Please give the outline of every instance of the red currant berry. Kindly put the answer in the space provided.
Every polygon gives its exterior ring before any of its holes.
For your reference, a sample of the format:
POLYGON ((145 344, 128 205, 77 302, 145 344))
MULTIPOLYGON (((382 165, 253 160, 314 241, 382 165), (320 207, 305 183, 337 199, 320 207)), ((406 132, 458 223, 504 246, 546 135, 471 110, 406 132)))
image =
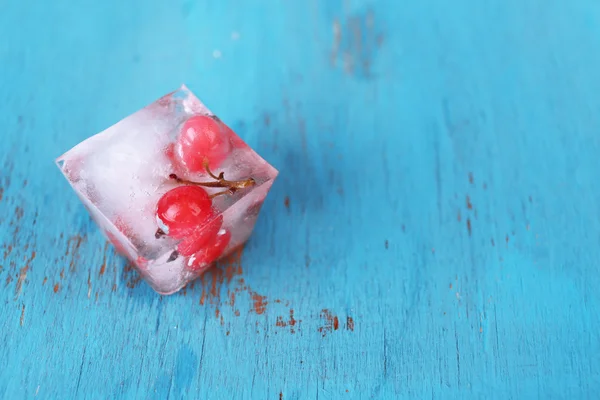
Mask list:
POLYGON ((213 214, 211 199, 205 190, 197 186, 181 186, 167 192, 158 202, 156 212, 156 219, 159 227, 165 234, 174 238, 181 238, 188 235, 210 218, 213 214))
POLYGON ((215 219, 203 227, 197 230, 182 240, 177 247, 178 253, 184 256, 189 256, 199 251, 216 237, 222 225, 223 219, 222 215, 218 215, 215 219))
POLYGON ((221 124, 208 116, 194 116, 187 120, 183 126, 175 148, 176 153, 180 160, 181 164, 187 168, 190 172, 200 172, 204 171, 204 160, 208 161, 210 169, 216 169, 228 155, 231 149, 231 145, 225 132, 221 124))
POLYGON ((231 234, 228 230, 222 229, 218 233, 212 242, 207 246, 198 252, 191 256, 188 262, 188 268, 193 271, 197 271, 209 265, 221 256, 228 244, 231 238, 231 234))

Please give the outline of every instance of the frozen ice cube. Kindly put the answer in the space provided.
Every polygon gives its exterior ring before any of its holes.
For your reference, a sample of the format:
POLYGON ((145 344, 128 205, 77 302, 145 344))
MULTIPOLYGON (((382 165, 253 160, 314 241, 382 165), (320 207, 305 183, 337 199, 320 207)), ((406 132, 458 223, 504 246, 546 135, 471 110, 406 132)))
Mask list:
POLYGON ((176 292, 207 269, 212 264, 248 239, 254 227, 257 213, 278 172, 250 148, 228 127, 205 107, 203 103, 183 85, 177 90, 165 96, 102 132, 84 141, 57 159, 58 165, 108 239, 114 244, 117 250, 132 262, 145 280, 159 293, 168 294, 176 292))

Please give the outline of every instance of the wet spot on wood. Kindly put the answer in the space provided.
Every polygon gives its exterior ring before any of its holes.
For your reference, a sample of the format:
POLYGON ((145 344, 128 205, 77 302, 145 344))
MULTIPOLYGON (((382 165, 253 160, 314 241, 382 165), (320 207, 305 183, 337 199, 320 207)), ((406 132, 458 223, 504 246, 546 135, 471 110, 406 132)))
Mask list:
POLYGON ((332 23, 332 39, 331 62, 334 67, 341 63, 342 67, 346 74, 364 79, 371 79, 372 75, 371 66, 380 49, 384 42, 384 37, 382 33, 376 32, 375 23, 375 16, 371 10, 367 10, 350 16, 342 20, 335 18, 332 23))
POLYGON ((337 59, 341 41, 341 27, 339 22, 337 19, 333 21, 332 29, 333 37, 333 42, 331 56, 331 61, 334 66, 335 64, 337 59))
POLYGON ((307 150, 306 129, 306 125, 305 121, 303 117, 298 116, 298 132, 300 136, 300 140, 302 149, 304 154, 306 155, 307 154, 307 150))

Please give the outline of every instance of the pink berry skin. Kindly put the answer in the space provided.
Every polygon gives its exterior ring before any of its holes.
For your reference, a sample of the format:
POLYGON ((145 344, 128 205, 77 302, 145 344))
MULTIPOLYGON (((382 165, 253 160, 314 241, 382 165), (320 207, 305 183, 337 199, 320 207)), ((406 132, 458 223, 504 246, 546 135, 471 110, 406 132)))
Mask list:
POLYGON ((184 238, 179 244, 177 248, 179 254, 186 256, 190 256, 199 251, 205 246, 213 241, 218 234, 221 228, 223 220, 223 215, 218 215, 215 219, 184 238))
POLYGON ((211 243, 190 257, 188 264, 188 269, 194 271, 199 271, 212 263, 220 257, 227 246, 231 238, 231 234, 229 230, 221 229, 211 243))
POLYGON ((183 166, 191 173, 203 172, 205 168, 204 164, 206 160, 212 170, 218 168, 231 152, 232 146, 228 136, 222 124, 210 117, 201 115, 189 118, 182 126, 181 131, 174 149, 179 162, 183 166))
POLYGON ((156 218, 159 228, 167 235, 173 238, 180 239, 194 232, 198 227, 202 225, 213 216, 212 201, 207 193, 203 188, 196 186, 181 186, 171 190, 161 197, 157 204, 156 213, 156 218))

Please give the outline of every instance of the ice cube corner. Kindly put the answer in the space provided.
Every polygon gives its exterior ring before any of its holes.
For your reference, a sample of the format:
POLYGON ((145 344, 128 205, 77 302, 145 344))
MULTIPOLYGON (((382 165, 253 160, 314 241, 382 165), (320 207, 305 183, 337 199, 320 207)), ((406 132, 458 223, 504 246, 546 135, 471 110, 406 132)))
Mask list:
POLYGON ((85 140, 57 159, 57 164, 95 221, 118 252, 130 260, 144 279, 160 294, 173 294, 208 269, 212 264, 245 243, 251 234, 261 207, 278 171, 263 159, 213 113, 187 88, 187 87, 182 86, 103 131, 85 140))

